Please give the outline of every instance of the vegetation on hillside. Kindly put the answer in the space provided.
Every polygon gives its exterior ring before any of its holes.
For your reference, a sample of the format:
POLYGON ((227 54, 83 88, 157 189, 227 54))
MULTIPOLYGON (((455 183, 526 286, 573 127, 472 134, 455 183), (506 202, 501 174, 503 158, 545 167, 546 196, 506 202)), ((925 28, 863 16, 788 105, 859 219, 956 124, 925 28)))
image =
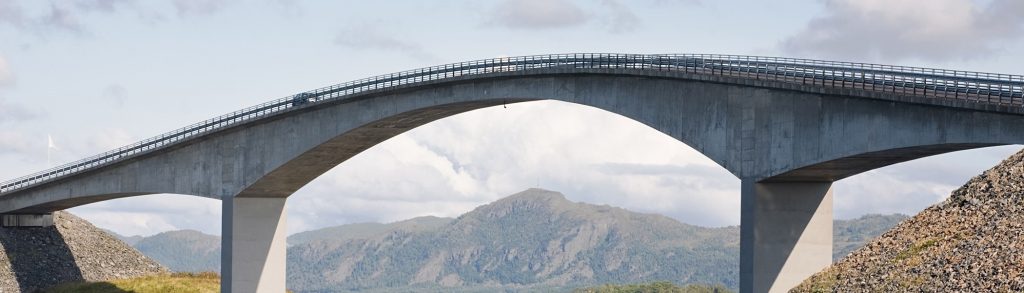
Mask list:
POLYGON ((436 229, 388 233, 372 238, 344 242, 316 241, 290 247, 288 253, 289 285, 300 291, 329 291, 379 289, 383 291, 434 291, 424 286, 447 288, 443 292, 462 291, 483 286, 496 290, 537 290, 542 287, 573 287, 609 283, 634 283, 664 280, 680 283, 709 283, 735 287, 738 278, 739 236, 735 228, 706 228, 688 225, 660 215, 635 213, 619 208, 570 202, 559 193, 543 190, 530 190, 478 208, 436 229))
POLYGON ((901 214, 882 215, 876 214, 868 214, 855 219, 843 220, 835 220, 833 234, 833 260, 838 261, 871 240, 875 238, 908 218, 908 216, 901 214))
MULTIPOLYGON (((423 217, 387 224, 352 224, 295 234, 288 238, 289 287, 305 291, 358 290, 362 292, 488 292, 507 290, 545 292, 565 292, 577 287, 611 283, 637 283, 666 280, 681 284, 696 283, 719 284, 735 290, 738 285, 738 227, 706 228, 684 224, 663 216, 637 213, 618 208, 569 202, 556 192, 532 190, 483 206, 458 218, 423 217)), ((216 270, 219 266, 219 237, 192 231, 178 231, 147 237, 135 245, 140 251, 160 261, 171 258, 166 264, 175 271, 216 270)), ((835 221, 835 233, 837 258, 893 226, 906 217, 902 215, 868 215, 861 218, 835 221)))
POLYGON ((452 222, 455 219, 430 216, 424 216, 386 224, 378 223, 361 223, 349 224, 302 232, 291 235, 287 239, 288 245, 298 245, 315 241, 324 241, 341 242, 372 239, 385 235, 395 233, 409 233, 428 232, 440 229, 452 222))
POLYGON ((172 272, 218 271, 220 267, 220 237, 209 235, 193 230, 182 230, 161 233, 137 240, 133 246, 147 256, 168 267, 172 272))
POLYGON ((684 286, 678 286, 670 282, 656 282, 647 284, 633 284, 623 285, 611 284, 595 287, 576 289, 572 293, 724 293, 732 291, 720 285, 713 286, 692 284, 684 286))

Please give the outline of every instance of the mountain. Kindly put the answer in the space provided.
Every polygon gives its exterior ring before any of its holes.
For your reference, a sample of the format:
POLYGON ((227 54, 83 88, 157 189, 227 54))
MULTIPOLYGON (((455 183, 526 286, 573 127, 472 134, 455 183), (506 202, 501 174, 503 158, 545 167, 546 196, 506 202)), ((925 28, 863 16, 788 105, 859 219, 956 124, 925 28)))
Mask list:
POLYGON ((95 227, 86 221, 66 212, 55 212, 54 217, 54 226, 38 227, 0 228, 0 292, 30 292, 64 283, 86 281, 102 281, 167 273, 167 269, 116 238, 95 227))
POLYGON ((442 227, 420 231, 397 231, 370 238, 343 242, 315 241, 290 247, 288 254, 288 278, 290 288, 299 292, 316 292, 345 290, 416 291, 490 291, 506 289, 522 289, 565 288, 582 285, 613 283, 631 283, 667 280, 679 283, 710 283, 736 287, 739 237, 736 228, 705 228, 684 224, 660 215, 634 213, 623 209, 570 202, 559 193, 537 189, 530 189, 476 209, 457 218, 442 227))
POLYGON ((134 247, 144 254, 156 260, 175 272, 200 272, 207 271, 220 272, 220 237, 209 235, 193 230, 181 230, 160 233, 149 237, 145 237, 137 241, 134 247))
POLYGON ((907 215, 899 214, 886 215, 872 214, 868 214, 856 219, 844 220, 835 220, 833 227, 833 261, 838 261, 877 236, 882 234, 909 217, 907 215))
POLYGON ((104 229, 99 229, 106 233, 120 240, 126 244, 127 244, 134 247, 135 244, 139 241, 145 238, 145 237, 137 235, 133 236, 124 236, 110 230, 104 229))
POLYGON ((956 191, 945 201, 928 208, 907 220, 823 271, 811 277, 792 291, 802 292, 1024 292, 1024 200, 1024 150, 1012 156, 995 167, 972 179, 956 191))
POLYGON ((375 223, 364 223, 350 224, 303 232, 297 233, 288 237, 288 241, 289 245, 293 245, 307 243, 314 241, 323 240, 340 242, 364 239, 371 239, 383 235, 400 232, 405 232, 409 233, 434 231, 450 223, 454 219, 429 216, 425 216, 387 224, 375 223))
MULTIPOLYGON (((301 292, 335 291, 360 289, 374 291, 451 291, 456 284, 459 291, 493 291, 497 289, 548 288, 567 288, 582 285, 670 280, 680 284, 692 282, 725 285, 736 289, 738 261, 738 227, 706 228, 683 224, 663 216, 636 213, 618 208, 569 202, 559 193, 536 189, 531 189, 476 209, 458 218, 420 217, 388 224, 372 223, 351 224, 298 233, 289 237, 289 287, 301 292)), ((175 271, 217 271, 219 262, 219 237, 188 230, 182 233, 170 232, 138 239, 136 247, 145 254, 164 263, 175 271)), ((905 219, 905 215, 868 215, 855 219, 835 221, 835 255, 837 259, 905 219)))

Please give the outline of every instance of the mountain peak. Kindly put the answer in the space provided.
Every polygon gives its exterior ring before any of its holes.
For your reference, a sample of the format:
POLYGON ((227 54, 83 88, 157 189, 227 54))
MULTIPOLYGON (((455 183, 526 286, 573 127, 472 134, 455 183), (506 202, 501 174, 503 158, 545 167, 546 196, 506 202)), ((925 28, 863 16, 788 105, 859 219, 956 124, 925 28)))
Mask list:
POLYGON ((483 205, 464 215, 459 218, 483 216, 485 218, 497 218, 520 213, 546 211, 550 212, 566 210, 572 207, 574 203, 566 199, 564 195, 558 192, 537 188, 531 188, 503 198, 489 204, 483 205))
MULTIPOLYGON (((555 191, 538 188, 530 188, 525 190, 511 195, 506 197, 502 200, 510 199, 515 200, 531 200, 554 201, 568 201, 562 193, 555 191)), ((500 202, 501 200, 497 201, 500 202)))

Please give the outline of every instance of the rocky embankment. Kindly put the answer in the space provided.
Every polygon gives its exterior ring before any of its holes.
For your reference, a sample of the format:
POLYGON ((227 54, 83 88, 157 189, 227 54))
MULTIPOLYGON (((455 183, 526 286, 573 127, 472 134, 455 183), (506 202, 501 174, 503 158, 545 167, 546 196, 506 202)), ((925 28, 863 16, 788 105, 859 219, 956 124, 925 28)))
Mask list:
POLYGON ((907 220, 842 260, 807 280, 791 292, 1024 292, 1024 151, 1012 156, 997 166, 972 179, 943 202, 929 208, 907 220))
POLYGON ((116 238, 106 233, 80 218, 65 212, 56 212, 54 216, 55 225, 51 227, 25 228, 0 228, 0 276, 0 292, 31 292, 58 284, 80 281, 100 281, 168 273, 167 269, 116 238))

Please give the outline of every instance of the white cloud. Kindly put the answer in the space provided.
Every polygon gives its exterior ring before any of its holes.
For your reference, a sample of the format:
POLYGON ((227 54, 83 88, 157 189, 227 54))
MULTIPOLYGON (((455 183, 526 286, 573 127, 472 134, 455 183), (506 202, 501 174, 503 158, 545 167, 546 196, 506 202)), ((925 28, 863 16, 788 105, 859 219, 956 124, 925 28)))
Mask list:
POLYGON ((438 59, 435 55, 429 52, 420 45, 402 38, 396 37, 394 33, 386 32, 381 30, 379 25, 362 24, 348 27, 335 36, 334 44, 344 47, 360 50, 369 51, 393 51, 403 53, 415 58, 423 60, 434 60, 438 59))
POLYGON ((682 2, 686 4, 699 4, 698 0, 660 0, 638 1, 605 0, 597 1, 586 1, 582 6, 579 1, 567 0, 505 0, 492 7, 483 24, 515 29, 541 30, 569 28, 592 24, 602 27, 609 33, 625 33, 634 31, 643 24, 642 18, 634 13, 633 9, 638 5, 644 5, 661 8, 666 7, 667 2, 682 2))
POLYGON ((1 98, 0 99, 0 124, 22 122, 37 118, 42 115, 37 111, 21 106, 21 105, 8 102, 1 98))
POLYGON ((139 141, 136 138, 123 129, 116 128, 114 129, 104 129, 86 138, 87 140, 83 145, 86 147, 79 150, 84 153, 97 153, 111 150, 139 141))
POLYGON ((6 155, 13 154, 17 156, 28 156, 39 151, 38 143, 32 143, 33 139, 22 129, 22 124, 42 116, 38 111, 31 110, 20 105, 8 102, 0 97, 0 155, 6 155))
POLYGON ((111 101, 113 105, 119 108, 124 107, 126 99, 125 94, 126 89, 122 86, 117 84, 112 84, 104 88, 102 92, 102 96, 107 99, 111 101))
POLYGON ((202 16, 211 15, 220 11, 224 8, 228 1, 222 0, 173 0, 172 2, 179 16, 199 15, 202 16))
POLYGON ((1020 150, 1020 146, 1006 146, 958 152, 920 159, 863 173, 838 182, 835 186, 835 214, 837 218, 854 218, 867 213, 902 213, 912 215, 933 204, 940 202, 949 196, 951 192, 966 183, 969 179, 994 166, 1012 154, 1020 150))
MULTIPOLYGON (((128 0, 88 0, 66 1, 36 1, 2 0, 0 4, 0 25, 7 25, 19 30, 29 31, 35 33, 49 33, 55 31, 69 32, 84 35, 91 35, 90 28, 87 22, 89 16, 98 14, 109 15, 125 12, 133 12, 143 21, 150 24, 166 20, 163 12, 172 8, 180 17, 193 16, 207 16, 215 14, 224 9, 229 1, 223 0, 172 0, 169 4, 156 8, 146 8, 148 1, 128 0)), ((287 1, 280 0, 283 6, 287 1)))
POLYGON ((105 228, 126 236, 141 235, 146 236, 165 231, 185 229, 194 229, 210 234, 220 235, 221 207, 219 200, 183 195, 174 195, 161 194, 134 197, 111 200, 95 203, 70 209, 71 212, 91 222, 98 227, 105 228))
POLYGON ((11 71, 9 63, 0 55, 0 86, 12 84, 14 76, 12 71, 11 71))
POLYGON ((22 132, 10 130, 0 130, 0 155, 13 154, 23 155, 31 153, 36 149, 32 143, 29 143, 30 140, 22 132))
POLYGON ((0 23, 5 23, 5 24, 20 28, 26 26, 26 18, 24 14, 23 10, 16 1, 0 1, 0 23))
MULTIPOLYGON (((52 163, 51 167, 79 160, 137 142, 140 139, 130 134, 125 130, 120 128, 107 128, 88 133, 71 133, 63 132, 49 133, 59 149, 50 151, 50 156, 52 163)), ((24 155, 27 157, 34 157, 38 158, 45 155, 47 139, 47 133, 41 133, 30 137, 30 144, 35 151, 30 155, 24 155)))
MULTIPOLYGON (((711 226, 735 225, 739 223, 739 179, 688 146, 642 124, 602 110, 560 102, 547 101, 488 108, 458 115, 429 124, 389 140, 351 159, 317 179, 289 199, 289 233, 354 222, 389 222, 427 215, 454 217, 499 198, 535 186, 563 192, 570 200, 617 206, 636 211, 663 214, 688 223, 711 226)), ((852 218, 867 213, 914 213, 945 198, 954 189, 1020 147, 1001 147, 938 156, 880 169, 847 179, 836 184, 835 210, 837 218, 852 218)), ((219 201, 186 196, 155 195, 144 197, 114 200, 73 209, 98 225, 125 234, 151 234, 166 230, 195 229, 211 233, 219 232, 219 201)), ((101 141, 126 141, 114 133, 101 141)))
POLYGON ((484 109, 458 115, 429 124, 387 141, 349 160, 312 183, 290 199, 291 232, 348 222, 380 221, 385 222, 426 215, 453 217, 507 195, 535 186, 561 191, 573 200, 620 206, 640 211, 664 213, 689 222, 711 225, 734 224, 738 222, 738 180, 725 170, 684 144, 642 124, 602 110, 560 102, 536 102, 484 109))
POLYGON ((494 7, 487 23, 517 29, 544 29, 571 27, 586 23, 589 17, 585 11, 570 0, 504 0, 494 7))
POLYGON ((912 0, 824 0, 825 13, 809 22, 804 30, 788 38, 781 43, 782 49, 790 54, 841 59, 872 60, 885 60, 918 59, 934 61, 940 61, 978 58, 1001 50, 1002 45, 1020 38, 1024 21, 1024 1, 1006 0, 977 1, 973 0, 936 0, 924 2, 912 0))
POLYGON ((640 25, 641 20, 630 8, 616 0, 604 0, 600 3, 608 9, 608 16, 606 22, 608 26, 608 30, 613 33, 624 33, 633 31, 640 25))
POLYGON ((83 16, 87 14, 97 12, 109 14, 117 12, 120 8, 134 5, 134 0, 92 0, 68 1, 55 1, 30 3, 42 6, 43 13, 34 15, 27 13, 13 0, 9 0, 7 4, 0 4, 0 18, 9 17, 5 22, 19 29, 29 28, 34 29, 55 29, 78 33, 84 33, 86 30, 82 23, 83 16))
MULTIPOLYGON (((292 232, 347 222, 392 221, 425 215, 454 216, 501 197, 535 186, 561 191, 573 200, 618 206, 637 211, 661 213, 688 223, 713 226, 734 225, 739 223, 739 180, 704 156, 686 145, 635 121, 593 108, 551 101, 509 105, 508 109, 497 107, 465 113, 432 123, 385 142, 346 162, 312 183, 291 199, 293 224, 292 232)), ((1003 147, 944 155, 879 169, 837 183, 835 210, 838 217, 854 217, 867 213, 914 213, 945 198, 949 192, 1020 148, 1003 147)))

